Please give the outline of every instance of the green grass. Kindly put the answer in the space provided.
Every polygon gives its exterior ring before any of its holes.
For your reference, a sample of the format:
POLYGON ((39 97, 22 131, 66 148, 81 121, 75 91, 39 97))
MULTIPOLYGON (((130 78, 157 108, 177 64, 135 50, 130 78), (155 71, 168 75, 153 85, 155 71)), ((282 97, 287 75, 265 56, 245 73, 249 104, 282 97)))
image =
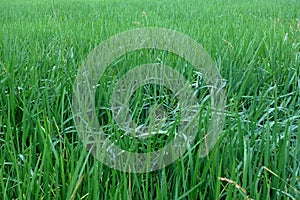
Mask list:
MULTIPOLYGON (((2 0, 0 4, 0 181, 0 199, 248 199, 299 199, 300 195, 300 25, 300 4, 297 0, 255 1, 188 0, 146 1, 129 0, 109 1, 70 1, 2 0), (226 119, 223 133, 215 147, 206 158, 199 158, 197 148, 191 148, 180 159, 163 169, 151 173, 133 174, 118 171, 107 167, 93 158, 85 148, 78 137, 72 114, 72 88, 78 69, 90 51, 102 41, 117 33, 139 27, 163 27, 178 31, 191 37, 201 44, 212 57, 226 83, 227 100, 226 105, 226 119)), ((113 80, 124 72, 122 66, 133 66, 151 61, 157 62, 157 58, 180 70, 184 61, 163 52, 157 51, 152 52, 143 51, 124 56, 112 66, 113 70, 107 72, 105 78, 98 81, 108 87, 106 80, 113 80)), ((133 98, 132 103, 143 103, 148 93, 143 91, 133 98)), ((115 128, 110 115, 103 112, 107 116, 102 118, 109 128, 115 128)), ((164 89, 153 88, 160 91, 159 96, 170 93, 164 89)), ((191 82, 194 80, 189 71, 184 72, 191 82)), ((161 145, 165 138, 159 138, 156 145, 161 145)), ((145 91, 153 91, 151 84, 145 91)), ((99 104, 107 102, 99 97, 99 104)), ((135 112, 136 117, 143 115, 135 112)), ((142 122, 146 123, 142 116, 142 122)))

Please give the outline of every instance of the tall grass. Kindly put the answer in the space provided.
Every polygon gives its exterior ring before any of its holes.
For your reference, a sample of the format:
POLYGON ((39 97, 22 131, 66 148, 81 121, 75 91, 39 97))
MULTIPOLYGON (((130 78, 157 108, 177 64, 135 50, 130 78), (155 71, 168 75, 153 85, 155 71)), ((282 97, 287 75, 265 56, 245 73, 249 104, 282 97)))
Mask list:
MULTIPOLYGON (((298 199, 300 195, 300 141, 299 137, 300 133, 300 3, 291 0, 263 1, 201 1, 135 1, 66 1, 2 0, 0 7, 0 156, 0 199, 250 199, 298 199), (102 41, 117 33, 137 27, 164 27, 179 31, 197 40, 211 55, 226 82, 227 101, 226 106, 226 120, 223 133, 215 147, 206 158, 199 158, 197 148, 190 149, 180 159, 163 169, 151 173, 137 174, 124 173, 107 167, 93 158, 79 140, 73 120, 71 106, 72 88, 78 68, 92 49, 102 41)), ((140 62, 157 62, 158 58, 178 68, 185 62, 157 50, 141 58, 139 53, 125 56, 116 62, 117 69, 130 65, 134 66, 140 62)), ((119 73, 108 70, 107 75, 113 79, 119 73)), ((132 102, 140 102, 142 97, 136 94, 132 102)), ((153 91, 150 86, 147 91, 153 91)))

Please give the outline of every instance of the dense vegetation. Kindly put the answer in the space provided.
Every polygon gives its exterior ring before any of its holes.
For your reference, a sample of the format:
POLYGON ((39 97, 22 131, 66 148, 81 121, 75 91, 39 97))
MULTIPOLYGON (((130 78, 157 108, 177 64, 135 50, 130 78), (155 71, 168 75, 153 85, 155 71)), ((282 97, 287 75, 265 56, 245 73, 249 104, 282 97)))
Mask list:
MULTIPOLYGON (((300 3, 296 0, 257 1, 185 0, 147 1, 129 0, 108 1, 84 0, 39 1, 33 0, 2 0, 0 4, 0 183, 0 199, 299 199, 300 195, 300 53, 300 3), (125 173, 107 167, 93 158, 82 144, 78 137, 72 114, 72 89, 78 69, 91 50, 104 40, 117 33, 139 27, 163 27, 178 31, 194 39, 204 47, 215 62, 226 84, 227 101, 226 106, 226 119, 223 132, 217 144, 207 157, 199 158, 197 148, 192 149, 174 163, 161 170, 143 174, 125 173)), ((119 70, 137 60, 143 62, 162 60, 167 63, 180 66, 183 61, 163 52, 153 50, 125 56, 115 63, 119 70)), ((118 75, 118 70, 107 72, 106 79, 99 80, 102 84, 118 75)), ((140 101, 141 96, 137 94, 133 97, 132 104, 140 101)), ((149 85, 147 91, 153 91, 154 86, 149 85)), ((168 89, 161 89, 162 93, 169 94, 168 89)), ((164 140, 164 136, 157 139, 164 140)))

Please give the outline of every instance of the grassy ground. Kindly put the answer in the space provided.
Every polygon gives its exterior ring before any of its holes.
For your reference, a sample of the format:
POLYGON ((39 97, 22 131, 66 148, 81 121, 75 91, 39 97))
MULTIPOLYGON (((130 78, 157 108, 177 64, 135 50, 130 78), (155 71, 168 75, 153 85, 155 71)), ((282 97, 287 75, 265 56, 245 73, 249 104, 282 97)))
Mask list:
MULTIPOLYGON (((106 1, 70 1, 2 0, 0 4, 0 172, 0 199, 248 199, 299 199, 300 195, 300 55, 300 4, 297 0, 255 1, 222 1, 218 0, 206 1, 191 0, 143 1, 132 0, 106 1), (121 172, 109 168, 91 157, 78 138, 71 111, 72 88, 78 68, 92 49, 105 39, 117 33, 137 27, 165 27, 184 33, 201 43, 216 63, 222 76, 226 81, 227 102, 226 107, 226 120, 223 133, 216 146, 206 158, 198 158, 197 148, 189 151, 177 161, 161 170, 143 174, 133 174, 121 172)), ((167 61, 169 57, 161 53, 150 52, 145 62, 158 57, 167 61)), ((122 64, 132 63, 125 57, 122 64)), ((138 101, 140 97, 134 97, 138 101)))

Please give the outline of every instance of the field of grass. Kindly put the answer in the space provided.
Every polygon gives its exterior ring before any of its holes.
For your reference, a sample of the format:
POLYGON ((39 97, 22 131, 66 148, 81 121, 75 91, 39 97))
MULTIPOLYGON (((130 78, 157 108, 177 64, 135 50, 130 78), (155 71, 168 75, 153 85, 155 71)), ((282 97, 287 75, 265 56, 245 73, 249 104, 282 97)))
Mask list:
MULTIPOLYGON (((237 0, 167 0, 163 1, 113 0, 54 0, 50 1, 26 0, 1 0, 0 7, 0 199, 176 199, 300 199, 300 19, 300 2, 296 0, 268 0, 264 1, 252 0, 247 1, 237 0), (198 144, 186 152, 182 157, 163 169, 147 173, 128 173, 109 168, 98 161, 91 156, 78 137, 77 131, 72 114, 72 90, 78 69, 92 49, 106 39, 120 32, 140 27, 162 27, 178 31, 196 40, 210 54, 226 83, 226 117, 223 131, 215 147, 206 157, 200 159, 198 144)), ((107 94, 110 94, 111 82, 124 73, 123 66, 135 66, 142 63, 156 62, 160 60, 188 75, 180 66, 187 64, 182 59, 158 50, 150 51, 146 50, 125 55, 117 60, 99 83, 105 86, 107 94)), ((171 95, 169 90, 151 85, 140 90, 132 99, 131 106, 146 101, 151 92, 158 90, 165 95, 171 95)), ((107 132, 114 130, 119 133, 105 110, 98 109, 100 123, 107 125, 107 132)), ((138 122, 145 123, 145 113, 133 113, 138 122)), ((156 145, 163 145, 166 137, 152 138, 156 145)), ((99 107, 108 102, 101 97, 97 97, 99 107)), ((202 123, 204 131, 206 121, 202 123)), ((199 137, 204 134, 199 131, 199 137)), ((116 134, 116 140, 121 138, 116 134)))

